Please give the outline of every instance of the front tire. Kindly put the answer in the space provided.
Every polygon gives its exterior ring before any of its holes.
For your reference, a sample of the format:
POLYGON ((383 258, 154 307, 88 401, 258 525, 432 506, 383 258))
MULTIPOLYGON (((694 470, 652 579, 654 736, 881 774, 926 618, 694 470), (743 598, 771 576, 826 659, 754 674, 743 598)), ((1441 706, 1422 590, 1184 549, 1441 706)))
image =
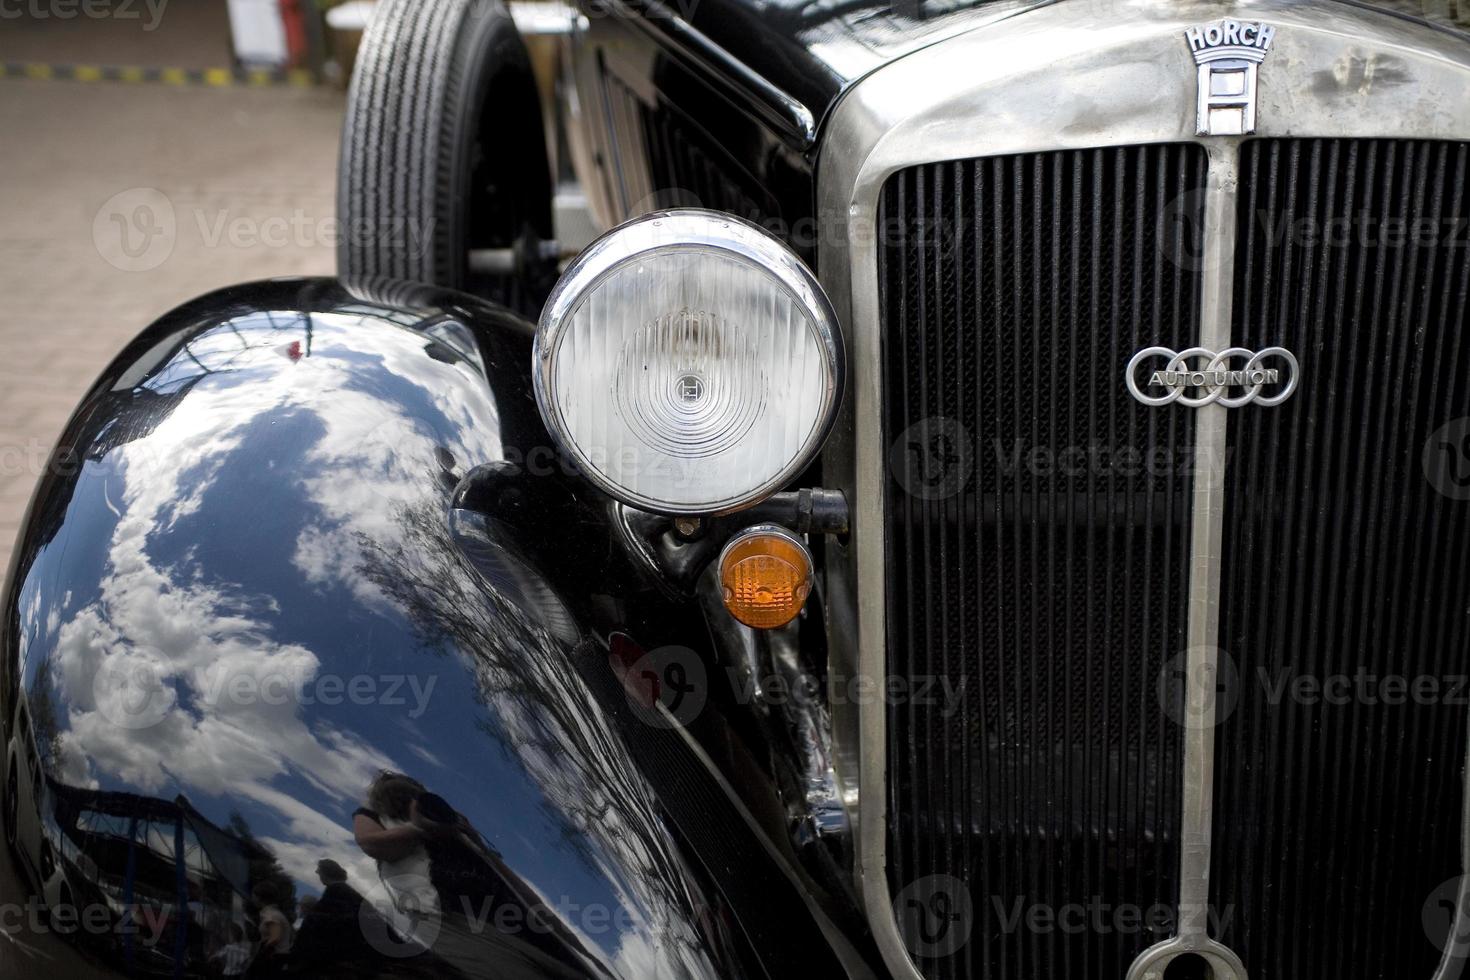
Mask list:
POLYGON ((380 5, 361 47, 348 98, 339 171, 338 212, 342 224, 338 252, 339 274, 345 277, 405 279, 470 290, 511 305, 539 304, 539 298, 523 296, 512 279, 471 281, 467 258, 470 249, 511 247, 523 235, 551 238, 551 187, 539 103, 526 49, 502 0, 386 0, 380 5))

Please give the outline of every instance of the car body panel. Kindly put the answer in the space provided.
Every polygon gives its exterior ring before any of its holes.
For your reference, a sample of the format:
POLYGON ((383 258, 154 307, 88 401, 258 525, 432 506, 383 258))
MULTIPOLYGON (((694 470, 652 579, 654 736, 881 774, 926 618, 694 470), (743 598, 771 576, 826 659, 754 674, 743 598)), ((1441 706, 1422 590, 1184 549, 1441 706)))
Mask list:
MULTIPOLYGON (((113 910, 130 908, 144 928, 127 943, 104 944, 115 968, 191 973, 262 907, 325 891, 317 862, 336 861, 378 926, 348 931, 353 941, 294 969, 523 976, 761 976, 773 954, 829 964, 793 882, 780 879, 759 897, 728 887, 729 859, 689 843, 697 829, 664 801, 622 732, 639 723, 612 670, 595 606, 635 609, 637 577, 620 566, 596 497, 553 463, 523 492, 492 492, 490 509, 473 510, 456 491, 477 466, 523 472, 549 446, 528 387, 529 324, 472 298, 411 285, 346 288, 331 280, 287 280, 237 287, 204 297, 164 317, 127 348, 87 395, 53 456, 22 533, 5 595, 3 637, 7 717, 22 703, 48 746, 55 815, 113 910), (408 775, 456 816, 423 863, 377 862, 358 845, 353 828, 383 770, 408 775), (404 906, 403 873, 425 876, 441 901, 429 919, 404 906), (565 559, 556 582, 545 575, 537 551, 565 559), (484 918, 505 908, 519 926, 484 918)), ((669 732, 638 733, 642 753, 657 738, 663 778, 708 779, 669 732)), ((702 823, 747 852, 749 832, 705 812, 702 823)), ((622 628, 639 634, 644 616, 677 624, 677 612, 617 613, 622 628)))
POLYGON ((933 44, 1048 4, 1053 0, 1005 0, 959 3, 942 10, 867 2, 827 5, 719 0, 689 4, 628 0, 605 4, 587 0, 570 45, 567 120, 574 165, 597 221, 605 228, 661 207, 700 207, 731 212, 768 228, 813 265, 818 244, 814 166, 820 128, 838 101, 859 80, 883 66, 933 44))

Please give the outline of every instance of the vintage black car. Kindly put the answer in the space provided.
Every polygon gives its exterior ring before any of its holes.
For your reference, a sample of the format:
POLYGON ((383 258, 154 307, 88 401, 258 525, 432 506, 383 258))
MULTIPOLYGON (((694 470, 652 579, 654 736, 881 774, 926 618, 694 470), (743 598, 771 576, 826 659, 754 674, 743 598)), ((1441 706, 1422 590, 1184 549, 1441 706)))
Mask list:
POLYGON ((342 149, 340 278, 258 282, 207 295, 163 316, 121 353, 79 406, 33 498, 2 601, 8 886, 44 909, 6 937, 76 954, 105 975, 492 977, 962 977, 1022 980, 1426 980, 1459 976, 1470 945, 1466 760, 1470 710, 1470 10, 1452 0, 1392 5, 1331 0, 589 0, 577 7, 492 0, 386 0, 356 64, 342 149))

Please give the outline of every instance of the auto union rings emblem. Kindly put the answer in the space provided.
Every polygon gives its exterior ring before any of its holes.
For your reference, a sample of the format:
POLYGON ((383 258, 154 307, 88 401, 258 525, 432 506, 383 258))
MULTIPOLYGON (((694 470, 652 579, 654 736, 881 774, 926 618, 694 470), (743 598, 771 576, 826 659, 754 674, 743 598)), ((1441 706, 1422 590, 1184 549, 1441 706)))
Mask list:
POLYGON ((1176 402, 1196 408, 1218 403, 1225 408, 1239 408, 1253 403, 1265 407, 1276 406, 1287 400, 1297 388, 1300 375, 1297 359, 1283 347, 1270 347, 1257 352, 1235 346, 1219 352, 1197 347, 1178 352, 1165 347, 1149 347, 1134 354, 1127 367, 1126 378, 1127 387, 1135 399, 1148 406, 1162 406, 1176 402), (1139 374, 1150 362, 1155 362, 1153 370, 1139 374), (1245 361, 1243 368, 1233 368, 1231 362, 1245 361), (1165 362, 1161 367, 1156 362, 1161 358, 1165 362))

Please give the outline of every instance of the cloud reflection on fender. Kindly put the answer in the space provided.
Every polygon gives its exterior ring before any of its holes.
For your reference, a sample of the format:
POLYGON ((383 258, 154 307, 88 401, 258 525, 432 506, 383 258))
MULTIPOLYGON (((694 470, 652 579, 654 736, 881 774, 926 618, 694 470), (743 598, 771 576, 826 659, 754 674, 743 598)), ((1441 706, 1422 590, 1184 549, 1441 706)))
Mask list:
POLYGON ((550 586, 498 536, 494 522, 459 514, 457 542, 448 519, 449 490, 471 466, 502 457, 500 414, 478 354, 402 326, 340 310, 311 314, 253 313, 166 337, 94 401, 70 437, 84 460, 53 538, 39 546, 20 585, 23 682, 30 700, 55 699, 53 745, 50 774, 73 790, 185 801, 201 840, 226 827, 247 855, 262 848, 289 882, 289 895, 235 899, 250 908, 319 892, 318 862, 336 861, 357 891, 381 901, 380 868, 354 841, 352 815, 378 772, 405 771, 452 804, 521 879, 512 891, 558 909, 570 900, 629 912, 627 929, 569 922, 564 935, 584 973, 705 975, 712 971, 691 921, 699 911, 685 870, 653 819, 654 805, 597 705, 568 666, 577 626, 550 586))

